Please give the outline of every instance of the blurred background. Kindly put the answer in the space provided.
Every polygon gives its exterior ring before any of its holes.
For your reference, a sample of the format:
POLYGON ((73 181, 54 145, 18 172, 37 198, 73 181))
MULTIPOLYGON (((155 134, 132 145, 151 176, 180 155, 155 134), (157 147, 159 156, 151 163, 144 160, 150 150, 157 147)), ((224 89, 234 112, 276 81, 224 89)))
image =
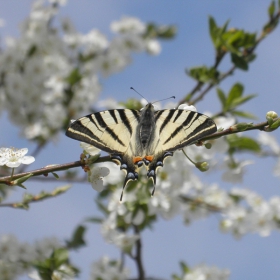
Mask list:
MULTIPOLYGON (((110 25, 113 20, 118 20, 123 16, 137 17, 144 22, 153 22, 157 24, 171 24, 176 26, 178 33, 173 40, 161 41, 162 51, 158 56, 150 56, 144 53, 134 54, 132 63, 122 71, 106 78, 101 78, 102 88, 99 100, 113 98, 119 101, 124 101, 128 98, 138 98, 134 92, 129 89, 131 85, 150 101, 175 95, 178 102, 195 86, 195 81, 186 76, 185 69, 195 66, 213 64, 215 55, 208 29, 208 20, 209 14, 214 17, 219 26, 230 20, 229 27, 241 28, 249 32, 260 32, 268 17, 267 11, 270 1, 259 0, 251 1, 223 1, 219 0, 205 1, 122 1, 111 1, 81 0, 68 2, 60 11, 59 17, 69 17, 78 31, 84 34, 95 27, 111 39, 110 25)), ((263 238, 256 234, 248 234, 237 241, 231 234, 224 234, 219 231, 218 216, 213 215, 209 218, 192 223, 189 227, 184 226, 181 216, 168 221, 160 220, 153 229, 145 231, 143 237, 143 257, 147 275, 170 280, 170 274, 179 272, 179 261, 183 260, 191 266, 203 263, 231 270, 231 279, 280 279, 279 259, 280 255, 280 240, 278 232, 273 232, 270 236, 263 238)), ((0 234, 15 234, 21 242, 33 242, 43 237, 56 236, 62 240, 68 239, 76 225, 88 217, 99 214, 94 202, 96 194, 89 184, 76 184, 64 195, 32 205, 28 211, 5 208, 1 208, 0 225, 0 234)), ((226 93, 236 81, 244 85, 246 94, 254 93, 259 96, 242 107, 258 117, 259 122, 265 121, 266 112, 272 110, 279 111, 280 65, 280 37, 279 28, 258 46, 256 60, 250 64, 249 72, 239 70, 219 85, 226 93)), ((90 225, 86 237, 88 246, 72 254, 71 259, 82 271, 80 279, 88 279, 91 263, 104 255, 114 258, 119 258, 119 251, 111 245, 104 242, 98 225, 90 225)), ((243 183, 238 185, 258 192, 266 199, 279 194, 279 179, 271 175, 275 159, 258 159, 255 165, 249 165, 243 183)), ((80 149, 78 142, 70 140, 62 132, 58 140, 46 145, 34 163, 27 167, 29 171, 50 164, 71 162, 79 159, 80 149)), ((5 24, 0 30, 2 46, 6 37, 11 36, 16 38, 19 34, 19 24, 28 16, 32 2, 27 0, 21 1, 0 1, 0 18, 5 19, 5 24)), ((19 129, 10 122, 4 111, 0 119, 1 134, 0 147, 27 147, 31 153, 36 146, 19 135, 19 129)), ((220 104, 215 91, 214 89, 196 106, 199 112, 216 112, 220 110, 220 104)), ((50 190, 63 184, 59 181, 48 184, 38 181, 29 181, 26 185, 29 192, 37 193, 42 190, 50 190)), ((220 174, 200 174, 207 184, 218 182, 225 190, 237 185, 220 181, 220 174)), ((22 197, 24 190, 17 188, 10 199, 15 202, 22 197)), ((134 263, 127 262, 126 266, 135 274, 134 263)), ((229 68, 229 60, 222 63, 221 69, 225 70, 229 68)), ((277 130, 274 134, 279 142, 280 136, 277 130)))

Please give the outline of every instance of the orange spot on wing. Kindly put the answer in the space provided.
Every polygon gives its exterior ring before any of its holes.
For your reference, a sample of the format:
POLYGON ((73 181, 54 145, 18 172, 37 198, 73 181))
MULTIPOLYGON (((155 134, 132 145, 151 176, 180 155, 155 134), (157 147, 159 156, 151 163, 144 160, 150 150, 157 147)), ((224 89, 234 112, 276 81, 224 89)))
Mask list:
POLYGON ((152 155, 150 156, 145 156, 145 159, 151 162, 153 160, 154 156, 152 155))
POLYGON ((142 157, 133 157, 133 163, 135 164, 143 159, 142 157))

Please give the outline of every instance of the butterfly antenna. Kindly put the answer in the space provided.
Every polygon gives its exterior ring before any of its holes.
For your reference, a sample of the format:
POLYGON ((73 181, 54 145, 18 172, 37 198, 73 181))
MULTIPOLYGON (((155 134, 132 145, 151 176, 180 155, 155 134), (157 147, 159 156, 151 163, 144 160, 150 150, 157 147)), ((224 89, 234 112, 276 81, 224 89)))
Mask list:
POLYGON ((152 104, 166 100, 171 99, 173 99, 171 98, 175 99, 175 96, 172 96, 170 97, 156 101, 152 103, 152 104))
POLYGON ((132 87, 129 88, 131 89, 141 96, 141 97, 147 101, 147 103, 149 103, 146 98, 132 87))

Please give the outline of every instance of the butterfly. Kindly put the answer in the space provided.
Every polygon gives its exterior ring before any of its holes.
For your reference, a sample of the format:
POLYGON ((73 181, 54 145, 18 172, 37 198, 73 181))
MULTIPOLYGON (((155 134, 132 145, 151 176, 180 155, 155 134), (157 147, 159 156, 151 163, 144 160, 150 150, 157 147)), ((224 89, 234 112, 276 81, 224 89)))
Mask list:
MULTIPOLYGON (((108 110, 95 113, 85 116, 71 123, 66 132, 66 136, 92 145, 110 154, 112 161, 120 165, 120 169, 125 171, 126 175, 120 199, 122 201, 123 191, 129 181, 138 179, 138 169, 144 165, 147 169, 147 177, 152 179, 155 186, 156 183, 156 172, 158 168, 163 166, 164 161, 166 157, 173 156, 174 151, 185 147, 196 142, 200 139, 216 132, 217 128, 213 120, 207 116, 197 112, 180 109, 175 109, 155 110, 152 103, 148 103, 142 110, 118 109, 108 110)), ((155 187, 152 192, 154 195, 155 187)))

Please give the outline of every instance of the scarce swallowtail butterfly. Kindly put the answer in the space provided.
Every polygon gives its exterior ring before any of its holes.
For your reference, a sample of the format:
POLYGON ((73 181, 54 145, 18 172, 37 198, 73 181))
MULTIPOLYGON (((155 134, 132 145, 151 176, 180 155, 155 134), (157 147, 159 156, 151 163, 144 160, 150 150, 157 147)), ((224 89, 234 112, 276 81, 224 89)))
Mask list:
MULTIPOLYGON (((155 186, 156 182, 156 172, 158 167, 162 167, 165 158, 172 155, 175 150, 181 149, 188 145, 192 144, 200 139, 217 131, 216 125, 212 119, 200 113, 181 109, 169 109, 156 111, 150 102, 142 110, 118 109, 108 110, 99 112, 85 116, 73 122, 66 131, 66 136, 92 145, 100 149, 109 153, 113 161, 120 165, 120 169, 126 171, 126 176, 124 181, 123 190, 129 181, 138 179, 138 170, 143 164, 148 169, 147 177, 152 179, 155 186)), ((123 191, 120 199, 122 200, 123 191)), ((152 194, 154 194, 154 187, 152 194)))

